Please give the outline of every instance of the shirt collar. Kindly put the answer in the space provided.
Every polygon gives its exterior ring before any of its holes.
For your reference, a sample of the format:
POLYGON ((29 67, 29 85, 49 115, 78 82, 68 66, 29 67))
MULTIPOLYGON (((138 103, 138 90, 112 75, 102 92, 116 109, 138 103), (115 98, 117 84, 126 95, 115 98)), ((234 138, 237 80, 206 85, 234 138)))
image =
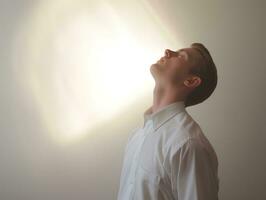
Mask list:
POLYGON ((184 101, 178 101, 173 103, 172 103, 165 106, 158 110, 154 113, 152 113, 152 106, 147 109, 143 114, 144 122, 143 127, 144 127, 147 121, 151 119, 153 123, 153 127, 155 131, 156 130, 167 121, 175 115, 185 110, 185 106, 184 101))

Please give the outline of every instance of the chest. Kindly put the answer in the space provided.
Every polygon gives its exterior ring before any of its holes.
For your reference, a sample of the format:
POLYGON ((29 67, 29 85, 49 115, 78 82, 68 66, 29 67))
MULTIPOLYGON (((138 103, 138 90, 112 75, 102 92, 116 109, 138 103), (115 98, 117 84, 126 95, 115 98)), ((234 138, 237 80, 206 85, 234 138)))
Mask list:
POLYGON ((162 177, 164 172, 163 169, 163 162, 164 158, 163 153, 163 144, 159 137, 158 132, 154 132, 151 126, 148 126, 144 128, 146 129, 140 129, 138 133, 133 137, 129 144, 128 149, 128 160, 131 164, 131 167, 135 167, 136 169, 134 171, 139 169, 144 172, 151 177, 153 176, 162 177))

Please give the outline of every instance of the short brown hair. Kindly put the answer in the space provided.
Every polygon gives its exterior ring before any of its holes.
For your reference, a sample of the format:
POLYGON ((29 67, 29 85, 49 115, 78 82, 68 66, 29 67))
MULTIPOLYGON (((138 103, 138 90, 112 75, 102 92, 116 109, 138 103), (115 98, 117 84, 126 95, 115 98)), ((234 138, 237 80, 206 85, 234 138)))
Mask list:
POLYGON ((201 43, 193 43, 189 46, 196 49, 200 54, 203 62, 201 62, 195 66, 192 67, 190 73, 196 75, 200 77, 202 81, 200 85, 195 88, 191 93, 189 93, 185 101, 185 107, 186 107, 198 104, 202 102, 208 98, 213 92, 216 87, 217 83, 217 71, 216 66, 207 48, 201 43))

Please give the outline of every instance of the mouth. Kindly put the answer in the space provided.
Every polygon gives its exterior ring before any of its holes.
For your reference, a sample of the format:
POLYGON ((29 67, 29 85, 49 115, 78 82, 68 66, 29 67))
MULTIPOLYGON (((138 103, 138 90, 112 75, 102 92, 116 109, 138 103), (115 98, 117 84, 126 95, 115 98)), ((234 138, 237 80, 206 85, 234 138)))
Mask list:
POLYGON ((159 63, 163 63, 164 62, 164 58, 162 57, 156 62, 159 63))

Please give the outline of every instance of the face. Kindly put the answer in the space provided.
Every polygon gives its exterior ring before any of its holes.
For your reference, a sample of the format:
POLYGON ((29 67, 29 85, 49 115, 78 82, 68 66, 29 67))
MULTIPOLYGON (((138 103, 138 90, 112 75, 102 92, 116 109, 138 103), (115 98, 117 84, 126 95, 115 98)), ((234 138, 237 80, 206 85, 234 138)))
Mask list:
POLYGON ((177 51, 173 51, 169 49, 165 49, 164 56, 160 58, 157 62, 151 65, 150 70, 150 71, 156 82, 165 85, 169 84, 173 85, 183 85, 185 81, 189 78, 195 76, 189 73, 191 68, 194 67, 195 63, 200 59, 198 53, 195 49, 191 48, 182 48, 184 49, 180 49, 177 51))

